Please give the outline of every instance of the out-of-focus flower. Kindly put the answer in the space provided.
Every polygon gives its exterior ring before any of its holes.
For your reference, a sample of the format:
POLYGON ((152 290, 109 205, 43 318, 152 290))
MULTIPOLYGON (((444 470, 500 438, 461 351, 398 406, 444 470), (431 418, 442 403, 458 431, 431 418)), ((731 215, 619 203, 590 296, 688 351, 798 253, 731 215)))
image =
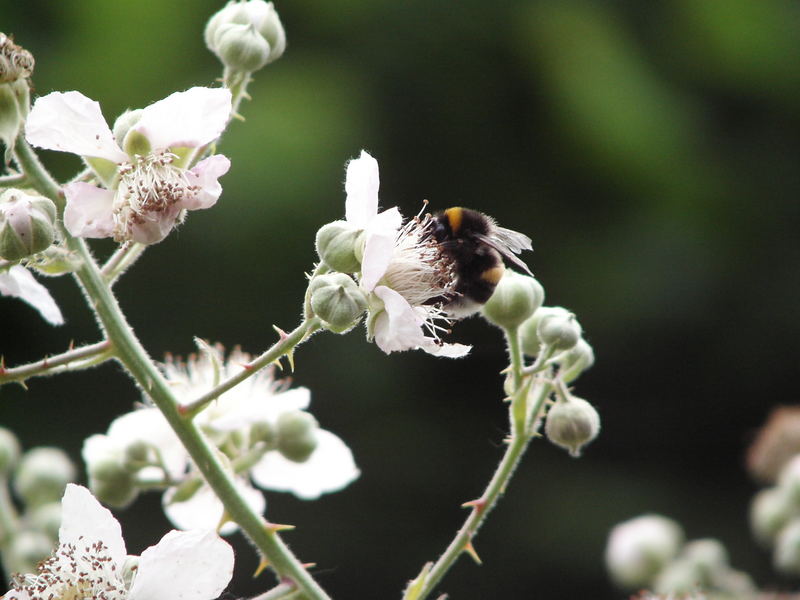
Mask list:
POLYGON ((24 267, 20 265, 14 265, 4 271, 0 270, 0 294, 21 299, 37 310, 46 321, 53 325, 60 325, 64 323, 64 319, 58 307, 47 289, 35 280, 32 274, 24 267))
POLYGON ((747 455, 747 468, 751 475, 757 480, 763 483, 774 483, 783 468, 791 458, 800 453, 800 406, 778 406, 772 410, 766 422, 761 428, 749 448, 747 455))
POLYGON ((107 600, 171 600, 178 598, 202 600, 216 598, 231 579, 234 559, 232 548, 212 531, 169 532, 158 544, 145 550, 140 557, 128 557, 119 524, 107 509, 103 508, 87 489, 70 483, 65 491, 62 503, 62 522, 59 532, 59 545, 51 557, 41 563, 37 574, 16 575, 10 591, 5 595, 5 600, 35 600, 39 598, 103 598, 107 600))
POLYGON ((119 242, 131 240, 145 244, 153 244, 163 240, 187 210, 205 209, 214 205, 222 192, 218 179, 228 171, 231 162, 223 155, 214 155, 202 160, 191 169, 185 168, 195 149, 207 145, 222 134, 231 112, 231 94, 227 89, 195 87, 183 92, 177 92, 141 110, 135 124, 125 130, 124 139, 116 139, 103 117, 98 103, 76 91, 51 93, 36 100, 26 123, 26 138, 34 146, 81 155, 104 183, 104 188, 80 181, 63 186, 67 201, 63 224, 73 236, 96 238, 112 237, 119 242))

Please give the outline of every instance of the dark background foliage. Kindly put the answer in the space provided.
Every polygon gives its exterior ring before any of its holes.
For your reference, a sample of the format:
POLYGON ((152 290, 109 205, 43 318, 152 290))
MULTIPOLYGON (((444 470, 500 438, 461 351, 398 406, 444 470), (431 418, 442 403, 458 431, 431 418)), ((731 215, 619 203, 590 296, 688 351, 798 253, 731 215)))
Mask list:
MULTIPOLYGON (((576 393, 594 402, 603 417, 603 434, 578 461, 544 441, 534 443, 505 497, 475 542, 484 566, 462 559, 441 586, 455 598, 622 598, 604 574, 603 549, 608 530, 620 521, 651 510, 680 520, 690 538, 716 536, 728 546, 734 566, 750 571, 762 585, 792 585, 775 577, 747 529, 748 502, 756 489, 742 467, 746 444, 773 405, 793 402, 800 326, 797 229, 800 95, 800 6, 791 0, 661 0, 656 2, 587 0, 422 1, 308 0, 278 4, 290 40, 286 56, 257 75, 241 123, 233 124, 219 148, 234 161, 216 208, 194 213, 168 240, 150 249, 116 288, 124 309, 152 355, 191 353, 193 335, 258 353, 275 340, 272 323, 289 330, 298 322, 305 272, 315 259, 313 240, 318 227, 343 215, 344 163, 365 147, 381 162, 381 202, 413 215, 427 198, 434 210, 457 204, 480 209, 534 238, 535 253, 526 258, 547 291, 547 302, 575 310, 597 354, 597 365, 577 382, 576 393)), ((452 338, 475 345, 471 357, 455 362, 413 353, 387 356, 365 342, 362 328, 346 336, 320 335, 297 353, 296 383, 312 388, 314 415, 349 442, 364 474, 346 490, 310 504, 281 494, 269 494, 269 519, 299 526, 285 537, 330 593, 339 598, 397 598, 406 581, 442 550, 465 515, 459 504, 478 495, 500 456, 506 418, 498 372, 505 365, 501 334, 478 318, 458 324, 452 338)), ((196 84, 212 85, 220 67, 203 46, 201 28, 221 3, 212 1, 60 2, 31 1, 2 5, 2 28, 36 55, 36 93, 76 89, 101 102, 107 119, 196 84)), ((78 458, 82 440, 131 408, 139 394, 115 365, 97 371, 31 382, 29 392, 15 386, 0 390, 0 423, 17 431, 26 447, 55 443, 78 458)), ((98 331, 71 279, 46 281, 67 317, 67 325, 53 330, 23 303, 5 298, 0 309, 0 351, 11 365, 98 339, 98 331)), ((131 551, 138 553, 168 528, 153 494, 120 514, 131 551)), ((251 581, 255 555, 235 536, 239 560, 233 594, 263 590, 268 580, 251 581)), ((79 166, 77 159, 46 152, 45 160, 65 178, 79 166)), ((98 254, 109 253, 111 244, 97 243, 98 254)))

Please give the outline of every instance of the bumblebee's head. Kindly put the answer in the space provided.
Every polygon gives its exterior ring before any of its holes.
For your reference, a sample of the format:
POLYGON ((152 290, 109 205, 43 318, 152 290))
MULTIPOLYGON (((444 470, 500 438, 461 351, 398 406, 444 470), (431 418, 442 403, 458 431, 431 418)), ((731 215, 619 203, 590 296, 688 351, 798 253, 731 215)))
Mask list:
POLYGON ((435 217, 433 228, 433 235, 438 242, 440 242, 457 237, 460 233, 464 211, 461 207, 452 207, 447 209, 435 217))

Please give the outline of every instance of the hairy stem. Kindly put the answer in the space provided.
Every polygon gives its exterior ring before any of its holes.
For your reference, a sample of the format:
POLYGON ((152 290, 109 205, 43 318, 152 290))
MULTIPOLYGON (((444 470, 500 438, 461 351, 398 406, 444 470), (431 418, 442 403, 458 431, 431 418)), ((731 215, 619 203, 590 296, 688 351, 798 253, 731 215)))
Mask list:
POLYGON ((114 355, 110 342, 103 341, 93 344, 70 349, 65 352, 13 368, 5 368, 0 363, 0 384, 16 381, 23 382, 30 377, 51 375, 90 368, 111 359, 114 355))

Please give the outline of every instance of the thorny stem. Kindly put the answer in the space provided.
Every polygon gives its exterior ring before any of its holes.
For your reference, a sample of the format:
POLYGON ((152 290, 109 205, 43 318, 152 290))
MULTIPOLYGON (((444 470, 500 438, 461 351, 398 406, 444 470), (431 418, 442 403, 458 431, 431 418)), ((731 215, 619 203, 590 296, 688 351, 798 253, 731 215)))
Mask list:
POLYGON ((51 375, 90 368, 108 360, 112 358, 114 354, 111 344, 107 340, 97 343, 70 349, 65 352, 23 365, 11 368, 5 368, 0 361, 0 384, 16 381, 23 382, 30 377, 51 375))
POLYGON ((204 408, 207 404, 270 364, 282 356, 291 354, 294 348, 320 328, 320 321, 316 316, 305 320, 294 330, 288 334, 282 334, 280 340, 258 357, 246 365, 242 371, 220 383, 203 395, 192 401, 181 405, 180 412, 186 416, 192 416, 204 408))
POLYGON ((523 366, 521 350, 516 330, 507 330, 506 334, 513 384, 512 405, 509 411, 511 433, 506 450, 496 470, 480 498, 464 505, 471 508, 471 513, 444 552, 429 570, 425 567, 420 575, 422 581, 421 585, 415 585, 407 591, 404 600, 424 600, 435 588, 462 553, 467 552, 477 557, 472 546, 472 540, 506 488, 531 439, 528 429, 527 423, 535 423, 539 417, 552 384, 543 377, 536 378, 532 383, 533 388, 529 390, 524 381, 522 371, 523 366))
MULTIPOLYGON (((246 533, 279 577, 293 581, 309 600, 327 600, 329 597, 285 544, 273 526, 252 510, 236 489, 232 475, 221 461, 215 448, 211 446, 192 421, 178 412, 178 403, 167 382, 145 350, 127 322, 109 286, 84 241, 65 234, 68 247, 84 261, 75 274, 99 320, 106 337, 112 344, 117 358, 141 388, 161 411, 208 483, 222 502, 227 513, 246 533)), ((15 146, 15 153, 19 164, 39 192, 51 198, 63 213, 64 200, 61 196, 58 185, 47 172, 26 142, 19 137, 15 146)), ((282 354, 290 351, 294 347, 284 343, 281 347, 282 354)))

